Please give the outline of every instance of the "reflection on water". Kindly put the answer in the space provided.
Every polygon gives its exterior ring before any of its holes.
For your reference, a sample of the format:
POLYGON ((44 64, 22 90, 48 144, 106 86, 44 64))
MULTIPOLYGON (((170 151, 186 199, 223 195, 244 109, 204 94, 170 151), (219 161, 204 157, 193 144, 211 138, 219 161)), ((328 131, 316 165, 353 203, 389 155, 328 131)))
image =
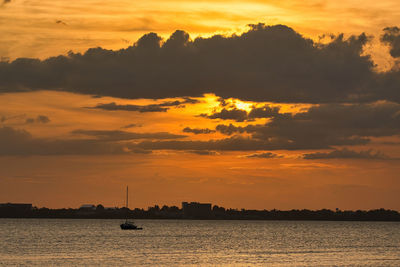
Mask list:
POLYGON ((121 231, 119 225, 121 220, 79 220, 57 219, 0 219, 0 265, 8 266, 13 265, 43 266, 48 265, 86 265, 118 266, 123 265, 252 265, 285 266, 326 266, 339 265, 400 266, 400 222, 332 222, 298 221, 206 221, 162 220, 137 220, 137 224, 144 227, 143 231, 121 231))

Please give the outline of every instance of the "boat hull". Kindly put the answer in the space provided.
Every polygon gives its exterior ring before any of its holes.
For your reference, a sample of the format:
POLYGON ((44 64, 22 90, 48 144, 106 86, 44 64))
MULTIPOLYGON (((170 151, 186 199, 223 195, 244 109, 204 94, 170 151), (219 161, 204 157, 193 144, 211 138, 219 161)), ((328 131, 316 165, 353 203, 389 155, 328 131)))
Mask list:
POLYGON ((124 223, 125 224, 121 224, 120 226, 122 230, 141 230, 144 228, 140 227, 135 226, 137 225, 128 224, 124 223))

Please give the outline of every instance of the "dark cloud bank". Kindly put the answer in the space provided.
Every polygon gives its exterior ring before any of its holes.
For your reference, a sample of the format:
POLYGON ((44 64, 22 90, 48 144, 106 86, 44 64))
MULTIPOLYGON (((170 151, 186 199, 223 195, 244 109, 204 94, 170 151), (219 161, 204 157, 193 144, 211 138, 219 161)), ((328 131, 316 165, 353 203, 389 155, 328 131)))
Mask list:
MULTIPOLYGON (((7 127, 0 128, 1 154, 66 154, 75 153, 79 154, 130 153, 137 151, 141 153, 148 153, 153 150, 175 150, 188 151, 202 155, 216 154, 209 151, 246 151, 279 150, 330 149, 340 146, 364 145, 370 143, 371 137, 395 136, 400 134, 400 104, 384 101, 374 103, 354 104, 323 104, 312 107, 306 111, 294 114, 280 112, 278 108, 269 108, 265 106, 261 108, 254 108, 250 112, 246 112, 246 118, 250 114, 258 114, 256 118, 261 118, 262 114, 270 120, 264 124, 256 124, 244 126, 236 126, 232 124, 218 124, 215 129, 185 127, 182 132, 197 134, 208 134, 217 131, 227 136, 226 138, 203 141, 188 140, 185 135, 180 135, 162 132, 154 133, 138 133, 115 130, 76 130, 72 132, 73 137, 82 139, 66 140, 53 140, 35 139, 28 132, 7 127), (244 133, 248 136, 240 135, 244 133)), ((365 159, 390 159, 380 152, 374 153, 370 150, 358 152, 345 149, 337 149, 330 152, 320 152, 305 154, 304 159, 356 158, 365 159)), ((254 154, 250 157, 273 158, 280 156, 269 152, 260 154, 254 154)))
MULTIPOLYGON (((400 135, 400 104, 383 101, 369 104, 324 104, 315 106, 304 112, 295 114, 281 113, 276 109, 274 117, 268 112, 264 115, 270 120, 266 123, 242 126, 219 124, 215 130, 185 127, 184 132, 198 134, 205 134, 217 131, 227 136, 226 138, 204 141, 187 140, 185 135, 180 135, 162 132, 154 133, 138 133, 116 130, 76 130, 71 133, 75 139, 67 140, 52 140, 33 138, 28 132, 7 127, 0 128, 0 155, 63 154, 94 154, 131 153, 135 152, 144 153, 154 150, 181 150, 204 155, 211 153, 208 151, 246 151, 279 150, 326 149, 342 146, 364 145, 369 143, 371 137, 382 137, 400 135), (240 134, 247 133, 246 137, 240 134)), ((360 158, 385 159, 385 155, 371 151, 363 152, 355 152, 348 150, 338 150, 327 153, 323 152, 311 153, 304 156, 305 159, 328 158, 360 158)), ((254 155, 254 157, 271 157, 275 154, 254 155)))
MULTIPOLYGON (((276 150, 283 149, 290 150, 313 149, 325 149, 342 146, 364 145, 370 143, 370 138, 400 135, 400 104, 383 101, 378 103, 350 104, 324 104, 312 107, 307 111, 295 114, 285 113, 279 113, 279 109, 274 109, 274 116, 269 112, 265 112, 265 117, 270 119, 267 123, 242 126, 222 124, 217 125, 215 130, 230 137, 224 139, 205 141, 180 141, 176 140, 170 141, 143 141, 137 145, 144 149, 164 149, 193 150, 197 149, 204 150, 276 150), (243 133, 249 134, 249 137, 241 137, 243 133)), ((245 112, 245 117, 241 114, 239 118, 248 118, 249 114, 254 114, 253 110, 260 110, 255 107, 250 113, 245 112)), ((196 129, 198 133, 212 131, 209 129, 196 129)), ((233 116, 229 116, 224 119, 238 120, 233 116)), ((194 132, 189 126, 185 132, 194 132)), ((264 107, 263 111, 272 109, 264 107)), ((262 117, 260 112, 256 118, 262 117)), ((214 118, 212 115, 207 117, 214 118)))
POLYGON ((80 155, 78 154, 87 155, 110 154, 118 154, 125 153, 123 145, 107 142, 100 142, 94 139, 58 140, 54 140, 35 138, 28 132, 24 130, 20 130, 9 127, 2 127, 0 130, 0 155, 4 156, 9 155, 24 155, 22 156, 30 155, 80 155))
POLYGON ((184 135, 176 135, 162 132, 154 133, 137 133, 121 131, 93 130, 76 130, 72 132, 73 136, 78 137, 82 136, 84 138, 64 139, 56 139, 34 138, 27 130, 16 129, 9 127, 0 127, 0 156, 19 155, 89 155, 112 154, 151 153, 150 151, 133 146, 129 141, 150 139, 155 140, 175 139, 184 138, 184 135))
MULTIPOLYGON (((83 54, 70 52, 68 56, 51 57, 45 60, 22 58, 9 62, 0 62, 0 92, 8 92, 45 89, 50 90, 61 90, 103 96, 111 96, 129 98, 159 98, 189 96, 198 96, 210 92, 225 98, 234 97, 245 100, 263 101, 320 103, 373 101, 383 99, 400 102, 400 71, 394 70, 384 73, 376 73, 373 69, 374 65, 370 57, 362 54, 364 45, 370 40, 365 34, 350 37, 346 39, 341 35, 336 36, 327 44, 316 43, 284 25, 267 26, 263 24, 251 25, 250 30, 240 35, 226 36, 216 35, 209 38, 197 38, 191 41, 187 32, 177 31, 164 42, 156 33, 149 33, 140 38, 133 46, 115 51, 98 48, 91 48, 83 54)), ((385 29, 382 41, 392 46, 391 54, 397 57, 399 44, 397 27, 385 29)))

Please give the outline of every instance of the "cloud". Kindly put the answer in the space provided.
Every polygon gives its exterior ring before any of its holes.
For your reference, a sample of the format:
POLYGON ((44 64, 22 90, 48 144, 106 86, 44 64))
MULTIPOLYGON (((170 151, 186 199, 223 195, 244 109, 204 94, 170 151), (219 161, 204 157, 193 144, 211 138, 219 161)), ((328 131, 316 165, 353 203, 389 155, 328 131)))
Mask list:
POLYGON ((50 122, 50 120, 47 116, 41 115, 39 115, 35 118, 27 118, 25 122, 26 124, 39 123, 45 124, 50 122))
POLYGON ((67 26, 67 23, 61 20, 58 20, 57 19, 56 24, 58 24, 62 25, 67 26))
POLYGON ((309 144, 298 144, 289 142, 283 139, 279 139, 263 140, 246 137, 236 136, 232 136, 232 137, 220 139, 214 139, 206 141, 183 140, 151 141, 142 141, 135 144, 130 144, 130 149, 139 148, 149 150, 200 150, 223 151, 235 151, 268 150, 278 150, 283 149, 292 150, 310 148, 320 148, 317 146, 313 146, 309 144))
POLYGON ((306 111, 294 114, 286 113, 280 113, 264 124, 242 126, 218 124, 215 130, 230 137, 205 141, 181 140, 160 141, 146 140, 135 144, 132 146, 150 150, 214 150, 218 151, 283 150, 327 149, 339 146, 345 146, 364 145, 369 143, 372 137, 384 137, 400 135, 400 104, 384 101, 362 104, 324 104, 313 106, 306 111))
POLYGON ((120 127, 123 129, 127 129, 135 127, 140 127, 143 125, 137 124, 130 124, 120 127))
POLYGON ((390 52, 391 56, 396 58, 399 57, 400 57, 400 29, 397 27, 387 27, 385 28, 384 29, 384 33, 381 37, 381 41, 384 43, 385 43, 391 46, 390 52))
POLYGON ((201 103, 201 101, 200 100, 188 97, 183 97, 184 101, 180 104, 194 104, 201 103))
POLYGON ((1 3, 2 6, 7 4, 11 2, 13 0, 2 0, 2 5, 1 3))
POLYGON ((21 155, 90 155, 113 154, 128 154, 135 153, 148 154, 155 150, 165 149, 180 150, 203 155, 215 155, 217 150, 254 150, 262 146, 260 141, 247 139, 239 137, 234 137, 220 140, 202 141, 193 141, 163 140, 175 137, 164 133, 146 134, 138 134, 132 133, 134 135, 122 134, 117 131, 88 131, 78 130, 73 133, 78 134, 87 135, 93 138, 65 139, 53 139, 35 138, 30 133, 25 130, 8 127, 2 127, 0 130, 0 156, 21 155), (130 140, 148 138, 161 139, 161 140, 141 141, 137 143, 127 142, 130 140))
MULTIPOLYGON (((204 114, 200 114, 200 116, 212 119, 233 120, 239 122, 247 121, 251 121, 257 118, 270 118, 275 117, 280 115, 279 110, 280 112, 280 107, 272 107, 268 105, 264 105, 263 107, 252 107, 250 112, 234 107, 230 109, 223 108, 220 112, 214 112, 210 115, 204 114)), ((221 101, 222 106, 226 106, 225 101, 221 101)))
POLYGON ((51 121, 50 118, 44 115, 39 115, 35 118, 31 117, 26 118, 26 114, 20 114, 22 115, 6 116, 0 116, 0 123, 4 123, 8 121, 12 121, 19 124, 18 120, 19 121, 21 121, 21 124, 26 123, 24 124, 40 123, 45 124, 50 122, 51 121))
POLYGON ((216 132, 217 131, 213 130, 206 128, 203 129, 195 128, 194 129, 189 127, 185 127, 182 131, 187 133, 200 134, 207 134, 216 132))
POLYGON ((270 152, 265 152, 263 153, 257 153, 246 155, 243 157, 250 158, 264 158, 268 159, 273 158, 281 158, 284 156, 270 152))
POLYGON ((143 106, 139 105, 118 105, 114 102, 110 102, 112 103, 103 104, 99 104, 94 107, 90 107, 96 109, 100 109, 112 111, 120 110, 125 111, 137 111, 142 113, 147 112, 165 112, 169 109, 158 105, 147 105, 143 106))
POLYGON ((312 160, 315 159, 385 159, 383 160, 390 159, 390 158, 383 153, 379 151, 375 152, 375 153, 371 150, 359 151, 355 151, 345 148, 337 150, 334 150, 330 152, 318 152, 306 154, 303 155, 303 158, 312 160))
POLYGON ((253 139, 267 141, 271 144, 281 145, 283 149, 318 149, 329 148, 333 146, 350 145, 360 145, 368 143, 370 137, 376 137, 391 136, 400 134, 400 105, 395 103, 385 102, 378 102, 369 104, 325 104, 311 107, 308 111, 295 114, 281 114, 275 117, 265 124, 250 125, 244 126, 236 126, 232 124, 226 125, 220 124, 215 129, 223 134, 230 135, 245 133, 250 134, 253 139))
POLYGON ((195 99, 187 97, 185 97, 183 101, 178 100, 172 101, 166 101, 162 103, 158 104, 142 105, 129 105, 131 104, 121 105, 117 104, 114 102, 102 104, 104 103, 102 103, 90 108, 108 110, 113 111, 117 110, 128 111, 137 111, 142 113, 147 112, 165 112, 171 107, 178 107, 176 108, 184 107, 186 103, 187 104, 194 104, 199 103, 199 101, 195 99))
POLYGON ((72 134, 77 135, 82 135, 86 136, 93 137, 99 140, 110 141, 122 141, 126 140, 145 139, 156 139, 160 140, 165 139, 177 139, 186 137, 185 135, 181 135, 173 134, 165 132, 147 133, 138 133, 130 132, 115 130, 85 130, 79 129, 72 131, 72 134))
POLYGON ((186 152, 191 153, 199 155, 218 155, 220 154, 216 151, 204 150, 190 150, 186 152))
POLYGON ((25 117, 27 115, 23 114, 22 115, 6 116, 4 115, 0 117, 0 123, 3 123, 7 121, 17 119, 21 119, 25 117))
MULTIPOLYGON (((374 64, 369 56, 363 54, 363 48, 370 39, 364 34, 347 38, 337 34, 328 44, 316 43, 284 25, 267 26, 263 24, 251 25, 249 30, 240 35, 225 36, 215 35, 209 38, 198 38, 191 40, 187 32, 177 31, 164 41, 156 33, 150 33, 143 36, 132 46, 116 51, 99 48, 92 48, 83 53, 70 53, 66 56, 52 57, 44 60, 24 58, 19 58, 11 62, 0 62, 0 92, 39 90, 61 90, 94 95, 128 98, 150 98, 155 99, 171 97, 198 96, 211 92, 224 98, 234 97, 242 100, 309 103, 354 102, 384 99, 400 99, 399 90, 392 89, 397 83, 385 91, 379 87, 386 85, 380 80, 386 80, 385 74, 379 75, 374 72, 374 64)), ((111 104, 108 108, 117 108, 111 104)), ((400 77, 396 72, 395 77, 400 77)))
POLYGON ((234 120, 240 122, 247 120, 247 112, 244 110, 239 109, 235 108, 230 110, 228 110, 224 108, 220 112, 216 112, 211 115, 204 114, 200 114, 200 116, 205 117, 212 119, 232 120, 234 120))
POLYGON ((151 154, 152 152, 151 150, 137 149, 132 149, 131 152, 137 154, 151 154))
POLYGON ((88 155, 111 154, 121 154, 134 153, 121 144, 96 140, 82 139, 73 139, 67 140, 49 139, 35 138, 28 132, 24 130, 20 130, 9 127, 0 127, 0 156, 21 155, 88 155))
POLYGON ((390 46, 390 55, 396 59, 396 63, 394 67, 389 71, 382 73, 377 74, 377 80, 373 94, 380 95, 382 99, 389 99, 396 102, 400 103, 400 92, 398 89, 400 85, 400 71, 398 58, 400 57, 400 28, 395 26, 393 27, 388 27, 384 28, 384 34, 380 37, 381 42, 390 46))
POLYGON ((280 112, 280 107, 272 107, 268 105, 264 105, 266 106, 255 108, 257 107, 253 107, 249 113, 248 112, 248 116, 250 119, 261 118, 268 118, 275 117, 280 115, 279 110, 280 112))
MULTIPOLYGON (((242 133, 250 131, 250 129, 249 131, 250 126, 243 127, 239 126, 236 126, 232 124, 226 125, 220 124, 216 126, 216 131, 226 135, 231 135, 237 133, 242 133)), ((256 127, 262 127, 264 126, 256 125, 258 126, 253 126, 256 127)))
POLYGON ((185 136, 166 133, 133 133, 118 131, 91 131, 79 130, 73 131, 73 135, 80 135, 87 136, 90 138, 57 139, 47 138, 37 138, 32 136, 28 131, 21 129, 16 129, 9 127, 0 127, 0 156, 23 155, 92 155, 115 154, 131 154, 135 153, 144 154, 151 154, 151 150, 137 146, 133 143, 130 143, 129 140, 141 140, 145 139, 160 140, 181 138, 185 136))

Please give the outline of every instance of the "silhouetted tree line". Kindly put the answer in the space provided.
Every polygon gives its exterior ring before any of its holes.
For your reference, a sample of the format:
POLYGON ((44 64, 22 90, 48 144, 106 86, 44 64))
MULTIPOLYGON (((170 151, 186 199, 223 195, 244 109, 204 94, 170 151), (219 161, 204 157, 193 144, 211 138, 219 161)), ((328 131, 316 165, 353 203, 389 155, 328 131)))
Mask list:
POLYGON ((349 211, 344 211, 337 209, 334 211, 326 209, 318 210, 293 210, 283 211, 274 209, 272 210, 265 210, 227 209, 218 206, 214 206, 207 215, 198 216, 194 215, 189 216, 185 215, 182 209, 175 206, 170 207, 165 205, 160 208, 158 205, 144 209, 136 208, 132 210, 127 208, 120 208, 106 209, 100 204, 94 209, 76 209, 68 208, 58 209, 40 208, 34 207, 30 210, 7 207, 0 207, 0 218, 86 218, 109 219, 123 219, 127 218, 144 219, 205 219, 228 220, 318 220, 341 221, 400 221, 400 213, 394 210, 378 209, 366 211, 365 210, 349 211))

